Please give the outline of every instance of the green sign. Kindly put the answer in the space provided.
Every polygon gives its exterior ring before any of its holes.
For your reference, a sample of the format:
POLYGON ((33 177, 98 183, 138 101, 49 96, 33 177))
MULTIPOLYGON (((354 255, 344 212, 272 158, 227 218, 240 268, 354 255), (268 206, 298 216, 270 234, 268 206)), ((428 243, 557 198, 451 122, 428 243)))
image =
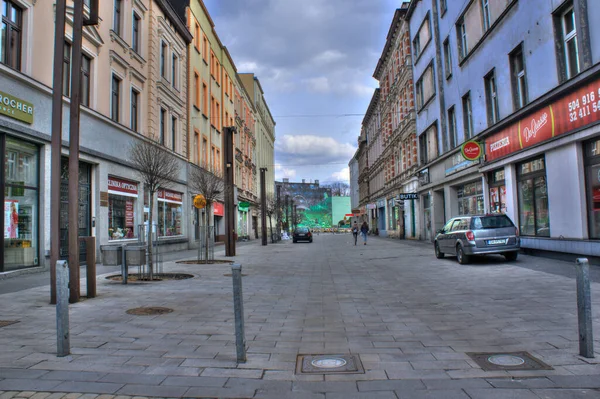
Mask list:
POLYGON ((243 211, 248 211, 250 204, 249 202, 243 201, 238 203, 238 210, 243 211))
POLYGON ((29 124, 33 124, 33 115, 34 109, 33 104, 24 101, 20 99, 5 93, 0 92, 0 114, 5 115, 29 124))

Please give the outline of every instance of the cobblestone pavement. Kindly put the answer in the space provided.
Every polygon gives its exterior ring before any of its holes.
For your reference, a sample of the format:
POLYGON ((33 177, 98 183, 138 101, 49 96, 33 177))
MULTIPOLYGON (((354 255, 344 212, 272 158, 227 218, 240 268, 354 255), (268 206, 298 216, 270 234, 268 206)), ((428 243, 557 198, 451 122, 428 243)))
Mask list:
MULTIPOLYGON (((0 328, 0 399, 17 397, 87 399, 149 397, 338 399, 421 398, 600 398, 600 342, 595 339, 596 359, 578 357, 578 340, 575 280, 554 271, 574 267, 569 263, 524 256, 514 263, 506 263, 499 257, 462 266, 452 258, 436 260, 430 244, 369 237, 368 246, 354 246, 350 235, 318 235, 313 244, 285 242, 264 247, 258 244, 240 247, 235 260, 243 265, 245 326, 248 362, 237 364, 236 359, 230 266, 225 264, 200 265, 166 262, 163 271, 193 274, 189 280, 123 284, 98 277, 98 297, 70 305, 71 355, 56 358, 56 331, 55 306, 48 305, 49 287, 39 287, 0 295, 0 320, 20 321, 0 328), (358 355, 366 372, 358 374, 297 374, 297 355, 358 355), (513 370, 485 371, 466 354, 472 352, 507 353, 525 351, 551 366, 552 370, 521 371, 513 370), (155 316, 133 316, 125 311, 140 306, 158 306, 173 309, 172 313, 155 316)), ((592 301, 595 332, 600 328, 600 284, 592 283, 592 301)))

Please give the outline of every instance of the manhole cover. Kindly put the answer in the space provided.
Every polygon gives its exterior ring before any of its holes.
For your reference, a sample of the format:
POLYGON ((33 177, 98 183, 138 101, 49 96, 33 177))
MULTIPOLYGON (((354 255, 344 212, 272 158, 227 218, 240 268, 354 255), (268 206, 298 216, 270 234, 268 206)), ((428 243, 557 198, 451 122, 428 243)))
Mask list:
POLYGON ((490 363, 501 366, 519 366, 525 363, 525 360, 521 357, 509 355, 495 355, 491 356, 487 359, 490 363))
POLYGON ((364 373, 364 369, 358 355, 299 355, 297 361, 296 374, 341 374, 364 373))
POLYGON ((504 370, 553 370, 553 368, 526 352, 514 352, 510 353, 465 353, 470 357, 485 371, 504 370))
POLYGON ((136 308, 130 309, 126 311, 127 314, 136 315, 148 316, 151 315, 159 315, 173 312, 173 309, 166 308, 162 307, 139 307, 141 308, 136 308))
POLYGON ((2 327, 18 323, 20 321, 10 321, 0 320, 0 327, 2 327))

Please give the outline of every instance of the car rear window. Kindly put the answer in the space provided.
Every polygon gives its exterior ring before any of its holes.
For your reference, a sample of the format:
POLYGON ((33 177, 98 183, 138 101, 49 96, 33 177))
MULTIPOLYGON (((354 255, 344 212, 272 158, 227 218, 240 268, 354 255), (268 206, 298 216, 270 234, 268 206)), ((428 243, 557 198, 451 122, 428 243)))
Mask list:
POLYGON ((300 233, 306 233, 308 232, 308 228, 299 228, 295 230, 297 231, 295 232, 300 233))
POLYGON ((474 217, 472 220, 472 229, 476 230, 487 229, 505 228, 510 227, 514 227, 514 225, 510 219, 505 215, 498 215, 496 216, 492 216, 474 217))

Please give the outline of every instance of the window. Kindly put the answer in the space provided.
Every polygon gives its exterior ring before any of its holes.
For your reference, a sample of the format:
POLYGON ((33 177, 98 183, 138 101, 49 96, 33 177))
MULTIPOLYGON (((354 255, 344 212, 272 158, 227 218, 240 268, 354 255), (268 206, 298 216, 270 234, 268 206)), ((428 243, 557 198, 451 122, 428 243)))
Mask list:
POLYGON ((64 47, 64 51, 63 74, 63 88, 62 92, 63 96, 70 97, 70 93, 71 87, 70 89, 71 77, 71 44, 65 41, 64 47))
POLYGON ((469 91, 462 99, 463 113, 463 117, 464 131, 465 141, 472 137, 474 133, 473 130, 473 120, 472 107, 470 93, 469 91))
POLYGON ((200 164, 200 158, 201 160, 200 151, 200 141, 199 136, 200 136, 197 130, 195 130, 194 135, 193 150, 192 148, 193 154, 193 162, 196 164, 200 164))
POLYGON ((201 40, 201 36, 200 38, 201 33, 200 24, 199 26, 198 22, 195 22, 194 41, 194 45, 196 49, 196 50, 200 52, 201 44, 200 45, 201 40))
POLYGON ((205 35, 203 35, 202 54, 203 59, 207 64, 208 62, 208 41, 205 35))
POLYGON ((416 96, 417 110, 421 110, 424 106, 435 94, 435 89, 433 73, 433 64, 430 64, 421 77, 417 82, 415 86, 416 96))
POLYGON ((490 15, 489 0, 481 0, 482 11, 483 27, 483 32, 487 31, 490 27, 490 15))
POLYGON ((159 143, 162 145, 166 144, 165 143, 165 132, 166 114, 166 110, 162 108, 160 110, 160 118, 159 125, 160 123, 159 130, 159 143))
POLYGON ((426 133, 423 133, 423 134, 419 136, 419 143, 420 161, 421 165, 427 164, 428 162, 428 158, 427 137, 426 133))
POLYGON ((202 142, 202 151, 201 149, 202 155, 202 164, 205 166, 209 165, 208 164, 208 141, 206 137, 203 137, 202 142))
POLYGON ((440 0, 440 14, 443 16, 447 10, 447 0, 440 0))
POLYGON ((458 142, 457 132, 456 125, 456 121, 455 108, 453 105, 448 111, 448 133, 449 139, 450 149, 455 148, 458 142))
POLYGON ((175 151, 176 149, 176 142, 177 122, 177 118, 174 116, 172 116, 171 121, 171 140, 172 150, 175 151))
POLYGON ((182 234, 182 204, 183 194, 181 193, 168 190, 159 190, 158 195, 158 218, 159 236, 163 237, 168 236, 177 236, 182 234))
POLYGON ((176 84, 177 80, 178 60, 178 58, 174 52, 172 55, 172 69, 171 73, 172 77, 172 84, 175 89, 177 86, 176 84))
POLYGON ((114 5, 113 26, 113 30, 116 34, 120 36, 121 34, 121 18, 122 4, 122 0, 114 0, 114 5))
POLYGON ((488 124, 491 125, 495 124, 499 119, 499 110, 497 92, 497 88, 495 78, 495 70, 492 70, 484 79, 485 83, 485 87, 487 108, 488 124))
POLYGON ((457 24, 457 28, 458 46, 460 57, 461 60, 467 56, 468 52, 468 41, 466 27, 464 19, 461 18, 457 24))
POLYGON ((2 3, 2 30, 0 38, 1 54, 2 58, 1 62, 6 65, 16 70, 20 70, 21 64, 21 51, 22 29, 22 9, 9 0, 4 0, 2 3))
POLYGON ((166 69, 166 65, 167 59, 166 61, 167 54, 166 56, 167 49, 167 45, 164 41, 162 42, 161 42, 160 63, 160 73, 161 77, 166 78, 166 73, 167 73, 166 69))
POLYGON ((139 132, 139 128, 138 124, 139 116, 138 110, 139 106, 139 93, 137 90, 133 89, 131 91, 131 108, 130 112, 131 116, 131 130, 138 132, 139 132))
POLYGON ((600 239, 600 142, 597 138, 585 144, 585 164, 586 176, 587 208, 589 232, 589 239, 600 239))
POLYGON ((504 169, 499 169, 489 173, 488 180, 490 188, 489 187, 489 191, 490 213, 506 213, 506 196, 505 173, 504 169))
POLYGON ((562 28, 562 38, 564 50, 566 79, 569 79, 578 74, 580 70, 578 44, 574 10, 572 7, 563 13, 561 18, 562 28))
POLYGON ((458 207, 458 215, 476 215, 485 213, 484 209, 483 186, 481 180, 457 187, 458 207))
POLYGON ((194 71, 193 87, 194 99, 194 103, 193 105, 198 109, 200 109, 200 77, 198 73, 199 72, 194 71))
POLYGON ((135 212, 138 195, 138 185, 137 183, 110 176, 108 178, 108 232, 109 240, 129 239, 135 237, 135 212))
POLYGON ((511 77, 512 84, 513 100, 515 110, 519 109, 526 105, 528 101, 527 95, 527 91, 525 67, 523 56, 522 45, 521 43, 510 55, 511 77))
POLYGON ((444 57, 445 73, 446 79, 450 78, 452 74, 452 64, 451 51, 450 46, 449 37, 444 41, 443 45, 444 57))
POLYGON ((415 60, 419 58, 423 49, 427 46, 431 38, 430 22, 429 13, 428 12, 417 33, 413 41, 413 46, 414 58, 415 60))
POLYGON ((517 166, 519 217, 519 230, 521 235, 526 236, 535 236, 550 237, 548 203, 548 199, 545 169, 545 161, 543 157, 534 160, 522 163, 517 166))
POLYGON ((121 81, 114 73, 112 76, 112 82, 111 89, 112 93, 111 98, 111 119, 116 122, 120 122, 120 87, 121 81))
POLYGON ((91 75, 91 63, 92 59, 84 54, 82 56, 82 67, 81 74, 82 72, 81 81, 81 105, 88 106, 89 108, 90 102, 91 75))
POLYGON ((132 48, 135 52, 139 53, 140 51, 140 39, 139 35, 140 25, 141 18, 134 12, 133 14, 132 27, 132 48))
POLYGON ((418 34, 413 40, 413 51, 415 59, 415 60, 420 56, 421 50, 419 36, 418 34))
POLYGON ((203 82, 202 89, 202 111, 204 115, 208 117, 208 88, 206 82, 203 82))

